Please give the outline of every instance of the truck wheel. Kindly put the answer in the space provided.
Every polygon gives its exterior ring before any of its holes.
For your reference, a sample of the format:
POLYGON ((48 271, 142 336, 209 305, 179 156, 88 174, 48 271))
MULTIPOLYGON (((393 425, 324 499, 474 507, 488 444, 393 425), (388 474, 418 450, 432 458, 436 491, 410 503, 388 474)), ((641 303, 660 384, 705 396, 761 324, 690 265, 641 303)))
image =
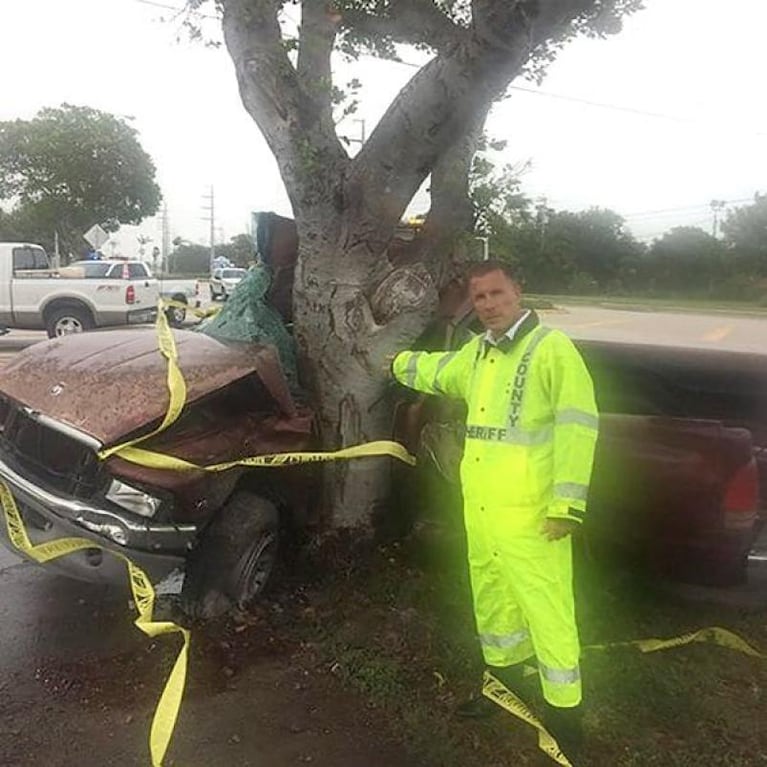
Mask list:
POLYGON ((216 301, 217 299, 217 294, 212 285, 209 286, 210 293, 210 297, 211 301, 216 301))
POLYGON ((84 332, 93 328, 94 324, 93 320, 89 312, 84 307, 72 306, 63 306, 52 309, 46 317, 46 330, 49 338, 54 338, 72 334, 84 332))
POLYGON ((243 609, 265 589, 277 560, 279 532, 279 512, 271 502, 250 492, 236 491, 205 532, 200 542, 188 557, 181 601, 184 612, 193 618, 210 619, 224 615, 234 609, 243 609))
MULTIPOLYGON (((169 307, 166 311, 166 316, 170 325, 176 327, 182 325, 186 318, 186 309, 179 307, 169 307)), ((186 304, 187 300, 185 296, 181 295, 174 295, 171 299, 177 302, 186 304)))

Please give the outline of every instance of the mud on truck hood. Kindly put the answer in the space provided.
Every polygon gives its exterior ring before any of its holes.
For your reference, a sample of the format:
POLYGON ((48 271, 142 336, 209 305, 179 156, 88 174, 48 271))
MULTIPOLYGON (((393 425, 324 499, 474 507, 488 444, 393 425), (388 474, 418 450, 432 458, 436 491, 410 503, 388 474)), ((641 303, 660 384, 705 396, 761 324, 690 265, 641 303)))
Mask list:
MULTIPOLYGON (((37 344, 19 353, 0 373, 0 393, 33 410, 74 428, 108 446, 161 420, 168 408, 167 362, 159 351, 155 329, 146 328, 76 334, 37 344)), ((175 336, 181 370, 187 385, 187 402, 191 403, 253 373, 257 374, 285 415, 294 415, 295 411, 276 353, 269 347, 251 344, 227 345, 198 332, 176 331, 175 336)))

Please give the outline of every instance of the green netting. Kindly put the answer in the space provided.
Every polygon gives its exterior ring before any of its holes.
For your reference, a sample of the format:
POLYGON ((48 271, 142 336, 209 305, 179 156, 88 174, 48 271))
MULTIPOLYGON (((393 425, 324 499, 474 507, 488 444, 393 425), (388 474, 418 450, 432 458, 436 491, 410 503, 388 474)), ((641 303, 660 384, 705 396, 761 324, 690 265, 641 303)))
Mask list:
POLYGON ((279 314, 266 303, 266 295, 271 283, 271 275, 267 267, 258 265, 249 270, 247 274, 232 293, 220 312, 198 326, 198 330, 222 341, 251 342, 273 345, 277 351, 291 391, 295 393, 299 391, 295 344, 293 339, 285 327, 279 314))

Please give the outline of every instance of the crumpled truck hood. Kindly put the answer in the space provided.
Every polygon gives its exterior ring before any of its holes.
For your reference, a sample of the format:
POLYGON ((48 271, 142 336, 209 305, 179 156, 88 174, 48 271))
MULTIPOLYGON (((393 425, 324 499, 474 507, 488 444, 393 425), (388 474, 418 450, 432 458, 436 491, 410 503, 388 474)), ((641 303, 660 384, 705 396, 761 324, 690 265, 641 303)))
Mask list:
MULTIPOLYGON (((27 407, 69 425, 108 446, 162 419, 168 407, 167 362, 158 349, 156 330, 148 328, 80 333, 40 343, 21 351, 0 373, 0 392, 27 407)), ((180 367, 187 385, 187 402, 190 403, 255 372, 286 415, 294 415, 295 409, 276 354, 271 347, 250 344, 234 345, 224 344, 204 334, 187 331, 174 331, 180 367)))

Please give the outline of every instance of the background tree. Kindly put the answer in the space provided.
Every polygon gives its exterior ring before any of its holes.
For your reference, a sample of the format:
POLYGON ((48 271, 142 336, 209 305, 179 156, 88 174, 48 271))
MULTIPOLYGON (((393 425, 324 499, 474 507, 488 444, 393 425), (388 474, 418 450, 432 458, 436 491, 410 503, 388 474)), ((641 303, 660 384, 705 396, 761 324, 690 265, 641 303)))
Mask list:
MULTIPOLYGON (((303 360, 304 378, 312 390, 323 443, 328 448, 368 441, 391 433, 389 409, 382 405, 383 361, 389 352, 407 346, 421 331, 436 304, 438 291, 457 269, 448 257, 454 237, 471 223, 473 210, 468 196, 470 164, 488 112, 513 79, 525 71, 538 76, 563 44, 577 34, 607 35, 619 31, 622 15, 641 7, 640 0, 341 0, 303 0, 297 39, 285 36, 280 21, 283 0, 216 0, 222 12, 225 43, 233 61, 243 104, 260 128, 277 161, 298 224, 299 250, 294 289, 294 329, 303 360), (400 44, 416 46, 433 54, 394 100, 356 156, 351 158, 337 133, 334 110, 340 94, 334 85, 331 58, 334 49, 352 57, 362 52, 394 57, 400 44), (431 208, 422 229, 403 258, 393 263, 386 254, 406 206, 431 174, 431 208)), ((385 500, 388 475, 384 461, 335 464, 326 471, 326 504, 338 525, 368 524, 385 500)))
MULTIPOLYGON (((210 264, 210 246, 188 242, 177 236, 173 242, 174 248, 169 257, 169 272, 173 274, 201 276, 208 276, 210 264)), ((238 267, 247 268, 255 262, 255 251, 253 240, 250 235, 243 233, 235 236, 227 243, 216 244, 215 252, 217 257, 221 256, 226 258, 238 267)))
POLYGON ((168 267, 170 273, 175 275, 208 276, 210 268, 210 249, 209 245, 196 244, 185 241, 180 238, 175 238, 173 251, 169 254, 168 267))
POLYGON ((518 226, 529 222, 533 217, 531 200, 522 190, 523 175, 533 166, 530 161, 514 165, 506 164, 498 169, 492 158, 491 152, 500 151, 506 147, 507 141, 489 141, 485 136, 479 145, 472 162, 469 178, 469 196, 474 210, 473 229, 476 234, 491 236, 499 234, 497 230, 504 226, 518 226))
POLYGON ((576 212, 561 211, 552 213, 548 218, 543 235, 545 253, 558 256, 567 267, 567 287, 572 293, 601 293, 616 292, 622 289, 621 278, 636 262, 643 249, 626 228, 624 218, 609 209, 593 208, 588 210, 576 212))
POLYGON ((736 260, 745 271, 749 271, 762 276, 767 276, 767 195, 756 194, 753 205, 740 207, 728 212, 726 219, 722 223, 722 231, 725 241, 734 251, 736 260))
POLYGON ((157 212, 161 198, 160 190, 155 181, 155 166, 138 141, 137 132, 120 118, 95 109, 64 104, 60 108, 44 108, 31 120, 15 120, 0 123, 0 198, 12 207, 2 224, 27 239, 52 247, 55 230, 59 235, 64 252, 77 252, 85 245, 82 234, 96 222, 109 231, 115 231, 122 224, 136 224, 157 212))
POLYGON ((695 295, 710 297, 717 294, 718 287, 728 268, 726 248, 723 243, 700 228, 682 226, 671 229, 660 238, 655 240, 650 248, 643 266, 643 271, 648 281, 647 287, 654 293, 691 296, 695 295))
POLYGON ((598 208, 577 212, 559 211, 542 204, 533 209, 528 201, 527 206, 499 215, 491 214, 492 247, 494 254, 509 260, 517 266, 528 291, 540 293, 571 293, 575 294, 620 293, 636 286, 636 276, 643 248, 625 227, 624 219, 614 211, 598 208))
POLYGON ((216 255, 225 257, 237 267, 247 268, 253 264, 255 260, 255 249, 253 239, 250 235, 244 233, 233 236, 228 243, 216 245, 216 255))

